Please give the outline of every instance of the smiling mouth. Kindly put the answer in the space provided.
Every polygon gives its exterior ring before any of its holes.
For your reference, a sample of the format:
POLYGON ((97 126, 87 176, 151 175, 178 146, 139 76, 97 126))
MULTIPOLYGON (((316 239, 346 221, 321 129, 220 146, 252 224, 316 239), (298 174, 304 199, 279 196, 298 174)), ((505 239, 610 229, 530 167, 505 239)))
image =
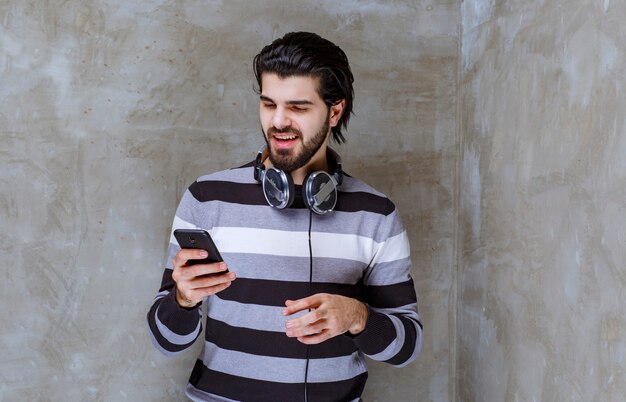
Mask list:
POLYGON ((290 134, 275 134, 274 133, 273 138, 280 141, 289 141, 294 140, 298 138, 296 135, 290 134))

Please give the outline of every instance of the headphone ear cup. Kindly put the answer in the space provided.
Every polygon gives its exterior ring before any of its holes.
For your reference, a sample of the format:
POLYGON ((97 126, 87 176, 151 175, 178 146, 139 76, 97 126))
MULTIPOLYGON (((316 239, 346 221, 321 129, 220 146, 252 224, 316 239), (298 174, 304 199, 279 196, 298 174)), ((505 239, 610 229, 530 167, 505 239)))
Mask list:
POLYGON ((267 202, 272 207, 279 209, 287 208, 292 205, 295 197, 295 187, 291 175, 285 173, 284 171, 271 167, 266 170, 262 182, 263 192, 267 202))
POLYGON ((305 206, 317 214, 322 215, 332 211, 336 205, 338 193, 335 182, 332 177, 326 171, 315 171, 306 176, 303 187, 303 199, 305 206))

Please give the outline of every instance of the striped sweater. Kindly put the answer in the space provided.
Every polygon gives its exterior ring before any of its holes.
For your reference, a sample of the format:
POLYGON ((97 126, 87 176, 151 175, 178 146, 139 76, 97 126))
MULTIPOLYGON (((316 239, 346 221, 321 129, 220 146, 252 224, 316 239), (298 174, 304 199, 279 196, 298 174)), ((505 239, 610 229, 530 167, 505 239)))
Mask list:
POLYGON ((201 333, 203 309, 206 313, 204 347, 192 371, 186 394, 193 400, 226 401, 236 400, 273 401, 295 401, 304 399, 307 355, 309 359, 306 388, 309 401, 358 401, 368 377, 364 356, 400 367, 412 361, 421 349, 422 333, 413 281, 410 276, 411 264, 407 236, 396 208, 390 200, 361 181, 347 175, 342 182, 335 211, 324 215, 314 215, 298 200, 290 209, 278 210, 267 206, 260 185, 253 180, 253 168, 251 164, 201 177, 189 187, 181 199, 172 228, 200 228, 209 231, 230 269, 238 276, 229 288, 205 299, 196 309, 183 309, 176 304, 171 261, 180 248, 171 236, 161 287, 148 313, 148 325, 153 342, 158 349, 169 356, 189 348, 201 333), (323 292, 353 297, 365 303, 369 314, 365 330, 356 336, 347 333, 309 347, 285 335, 286 318, 281 313, 287 299, 293 300, 323 292), (311 223, 311 248, 309 248, 309 219, 311 223), (312 283, 309 277, 312 252, 312 283))

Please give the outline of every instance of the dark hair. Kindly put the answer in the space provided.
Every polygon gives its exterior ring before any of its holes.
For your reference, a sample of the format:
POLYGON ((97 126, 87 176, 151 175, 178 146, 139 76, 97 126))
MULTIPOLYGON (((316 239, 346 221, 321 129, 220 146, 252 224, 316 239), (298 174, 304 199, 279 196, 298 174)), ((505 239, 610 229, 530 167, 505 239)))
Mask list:
POLYGON ((354 95, 352 84, 354 79, 346 55, 338 46, 314 33, 300 32, 293 32, 287 34, 264 47, 259 54, 254 57, 253 66, 259 90, 262 91, 262 73, 275 73, 281 78, 293 76, 311 76, 319 79, 318 93, 328 107, 338 104, 341 100, 345 100, 345 106, 341 117, 336 126, 332 128, 333 139, 339 143, 346 142, 341 129, 346 128, 351 115, 354 95))

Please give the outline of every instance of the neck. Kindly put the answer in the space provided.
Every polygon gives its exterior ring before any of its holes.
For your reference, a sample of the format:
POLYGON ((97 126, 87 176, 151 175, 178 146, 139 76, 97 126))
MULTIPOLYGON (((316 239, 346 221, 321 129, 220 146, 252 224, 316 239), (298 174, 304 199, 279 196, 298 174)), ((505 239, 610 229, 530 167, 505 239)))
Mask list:
POLYGON ((302 185, 307 175, 312 172, 321 170, 325 171, 329 170, 326 153, 326 146, 323 146, 313 157, 306 165, 301 168, 295 170, 295 171, 290 172, 295 185, 302 185))

